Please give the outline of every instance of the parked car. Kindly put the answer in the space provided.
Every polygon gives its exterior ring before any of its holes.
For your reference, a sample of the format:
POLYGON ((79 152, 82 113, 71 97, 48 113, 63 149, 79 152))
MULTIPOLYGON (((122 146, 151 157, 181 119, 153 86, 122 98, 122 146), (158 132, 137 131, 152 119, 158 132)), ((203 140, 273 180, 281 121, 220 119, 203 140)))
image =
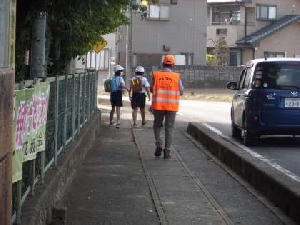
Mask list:
POLYGON ((238 82, 229 82, 226 88, 237 91, 233 97, 231 109, 231 118, 232 136, 237 137, 242 137, 244 144, 247 146, 255 145, 255 141, 263 135, 296 135, 300 134, 300 59, 294 58, 263 58, 249 61, 242 72, 238 82))

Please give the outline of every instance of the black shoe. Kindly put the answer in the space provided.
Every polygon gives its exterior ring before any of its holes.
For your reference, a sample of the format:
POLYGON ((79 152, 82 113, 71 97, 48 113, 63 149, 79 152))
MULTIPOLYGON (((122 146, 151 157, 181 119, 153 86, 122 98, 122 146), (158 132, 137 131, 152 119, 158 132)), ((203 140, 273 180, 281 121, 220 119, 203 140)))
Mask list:
POLYGON ((156 147, 155 154, 155 156, 161 156, 162 150, 162 148, 160 147, 156 147))
POLYGON ((171 158, 171 153, 170 152, 172 151, 164 149, 163 151, 164 153, 164 159, 168 159, 171 158))

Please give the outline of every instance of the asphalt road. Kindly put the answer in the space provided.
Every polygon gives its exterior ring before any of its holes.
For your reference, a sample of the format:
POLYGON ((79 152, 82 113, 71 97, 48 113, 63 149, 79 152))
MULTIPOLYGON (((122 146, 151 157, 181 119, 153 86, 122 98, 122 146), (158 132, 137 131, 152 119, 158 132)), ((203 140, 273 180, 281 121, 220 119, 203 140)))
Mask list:
POLYGON ((187 100, 181 100, 181 102, 179 114, 183 121, 198 122, 202 122, 215 131, 217 135, 220 135, 241 147, 241 151, 246 151, 254 157, 257 157, 271 166, 279 170, 291 178, 300 182, 300 168, 299 164, 300 158, 300 137, 295 138, 290 136, 268 136, 262 137, 255 147, 248 148, 243 145, 240 139, 234 139, 231 137, 230 116, 230 103, 226 102, 210 102, 187 100))

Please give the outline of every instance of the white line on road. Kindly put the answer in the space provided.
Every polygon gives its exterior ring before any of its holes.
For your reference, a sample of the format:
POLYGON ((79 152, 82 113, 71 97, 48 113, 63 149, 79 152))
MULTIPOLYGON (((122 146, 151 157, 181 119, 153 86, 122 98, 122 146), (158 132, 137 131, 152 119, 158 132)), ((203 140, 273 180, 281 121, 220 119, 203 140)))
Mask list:
POLYGON ((225 139, 233 143, 237 146, 242 149, 248 153, 252 156, 261 160, 277 170, 281 172, 290 178, 297 182, 300 182, 300 177, 296 175, 290 171, 282 167, 276 163, 271 162, 270 160, 264 157, 256 152, 253 151, 249 148, 236 142, 232 142, 228 136, 223 135, 223 133, 214 127, 206 123, 201 123, 213 132, 225 139))

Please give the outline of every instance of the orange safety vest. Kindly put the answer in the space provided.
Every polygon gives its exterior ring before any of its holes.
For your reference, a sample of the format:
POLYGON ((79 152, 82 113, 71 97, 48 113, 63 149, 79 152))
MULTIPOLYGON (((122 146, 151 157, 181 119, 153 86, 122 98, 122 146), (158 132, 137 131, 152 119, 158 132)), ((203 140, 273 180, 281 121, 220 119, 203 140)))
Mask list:
POLYGON ((152 98, 152 108, 155 110, 160 110, 173 111, 177 112, 179 108, 180 92, 179 84, 180 80, 180 73, 161 71, 154 71, 153 74, 154 80, 152 98))

